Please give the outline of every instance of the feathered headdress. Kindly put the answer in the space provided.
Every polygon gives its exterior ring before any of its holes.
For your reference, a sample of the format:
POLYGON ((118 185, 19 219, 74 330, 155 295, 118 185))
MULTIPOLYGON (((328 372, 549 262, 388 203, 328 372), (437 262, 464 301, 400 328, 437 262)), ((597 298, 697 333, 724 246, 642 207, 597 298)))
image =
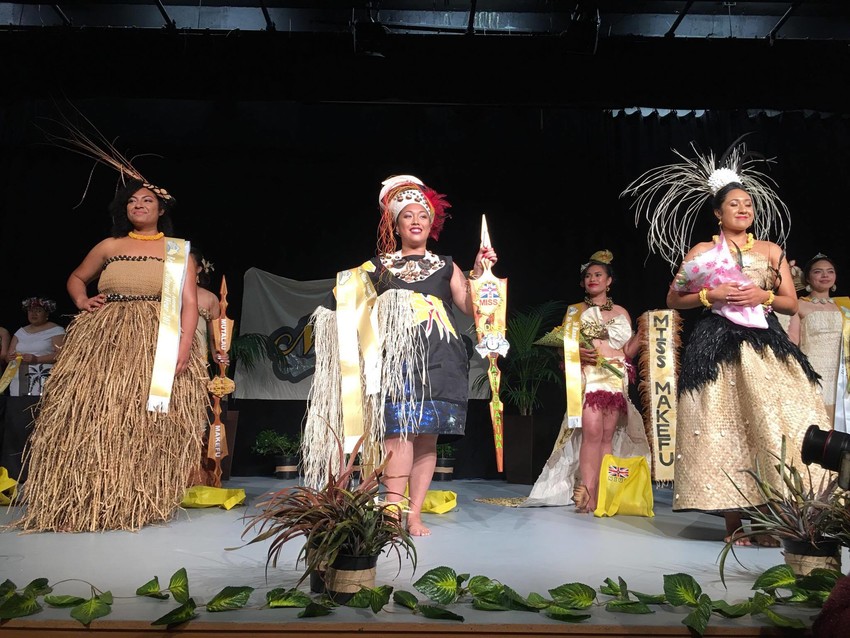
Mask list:
POLYGON ((133 166, 132 161, 124 156, 94 125, 91 121, 75 108, 76 113, 83 122, 83 126, 78 125, 60 111, 60 118, 54 121, 63 130, 59 134, 50 132, 45 130, 45 135, 52 144, 69 151, 82 155, 117 171, 122 185, 127 179, 140 181, 143 187, 150 190, 163 200, 171 202, 175 201, 172 195, 165 189, 155 185, 148 180, 133 166))
POLYGON ((713 152, 701 156, 692 142, 691 147, 697 157, 692 159, 673 149, 685 162, 651 169, 632 182, 620 195, 634 197, 635 221, 637 227, 642 216, 650 223, 647 240, 650 252, 659 253, 674 269, 691 246, 691 237, 697 217, 704 205, 721 189, 731 183, 740 183, 754 201, 754 235, 758 238, 767 238, 773 235, 778 244, 784 245, 790 229, 790 214, 786 205, 774 191, 775 183, 769 176, 757 169, 757 165, 769 165, 773 160, 748 151, 740 137, 717 161, 713 152))
POLYGON ((431 221, 430 238, 437 240, 445 222, 449 216, 446 210, 452 206, 443 195, 424 185, 422 181, 411 175, 401 175, 388 178, 382 182, 382 188, 378 198, 382 214, 378 234, 378 248, 379 254, 387 254, 395 251, 395 240, 393 236, 393 232, 397 218, 402 209, 410 204, 420 204, 430 212, 431 221))

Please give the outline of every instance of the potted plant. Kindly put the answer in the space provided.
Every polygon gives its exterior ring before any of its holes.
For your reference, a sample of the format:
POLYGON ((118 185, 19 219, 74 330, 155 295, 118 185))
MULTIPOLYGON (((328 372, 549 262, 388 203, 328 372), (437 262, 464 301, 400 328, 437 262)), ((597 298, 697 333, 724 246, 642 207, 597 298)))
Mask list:
POLYGON ((455 460, 454 455, 454 446, 450 443, 441 443, 436 445, 436 465, 432 480, 437 481, 451 481, 453 478, 453 469, 455 460))
MULTIPOLYGON (((519 414, 504 414, 504 457, 505 477, 510 483, 533 484, 537 474, 533 467, 533 443, 535 438, 534 409, 540 406, 540 390, 546 384, 563 384, 563 375, 559 369, 560 356, 555 348, 539 346, 534 343, 563 318, 565 303, 558 301, 548 301, 511 313, 508 317, 505 336, 511 346, 508 353, 498 364, 501 370, 501 399, 506 405, 515 407, 519 414)), ((476 379, 474 387, 479 390, 488 384, 488 378, 485 374, 476 379)))
MULTIPOLYGON (((850 543, 850 519, 844 492, 838 488, 837 479, 826 474, 816 486, 809 471, 805 481, 796 467, 787 461, 786 442, 784 436, 780 455, 769 453, 777 462, 766 468, 757 461, 755 469, 749 469, 744 472, 754 480, 762 506, 751 503, 745 510, 744 517, 749 517, 751 522, 748 530, 741 528, 734 533, 720 553, 720 572, 723 579, 725 561, 730 551, 734 553, 735 542, 743 538, 751 539, 766 535, 776 538, 783 544, 785 561, 797 575, 804 576, 816 568, 840 570, 840 545, 850 543), (774 487, 778 483, 782 488, 774 487)), ((729 476, 740 494, 746 498, 738 484, 729 476)))
POLYGON ((288 479, 297 478, 300 446, 300 438, 291 436, 285 433, 281 433, 271 429, 259 431, 251 450, 260 455, 274 456, 275 465, 275 477, 281 479, 288 479))
POLYGON ((272 494, 258 506, 260 513, 250 519, 243 534, 256 533, 248 544, 271 540, 266 565, 276 566, 282 547, 296 537, 305 540, 296 560, 305 562, 305 571, 298 584, 311 575, 311 587, 314 591, 321 590, 321 580, 330 598, 342 604, 360 590, 361 586, 374 587, 376 561, 381 553, 396 554, 400 571, 403 558, 410 559, 416 569, 416 553, 412 538, 406 529, 399 504, 383 502, 378 499, 379 477, 386 465, 386 460, 372 472, 364 476, 356 486, 351 485, 351 475, 362 438, 350 455, 344 455, 342 445, 338 442, 340 463, 338 472, 329 471, 328 482, 321 488, 297 486, 282 489, 272 494))

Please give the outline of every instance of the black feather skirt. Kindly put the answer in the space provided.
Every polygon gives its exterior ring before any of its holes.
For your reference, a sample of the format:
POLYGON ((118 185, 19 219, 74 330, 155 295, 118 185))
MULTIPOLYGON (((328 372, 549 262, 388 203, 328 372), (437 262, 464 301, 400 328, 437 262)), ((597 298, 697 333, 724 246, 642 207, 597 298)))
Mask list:
POLYGON ((722 364, 741 364, 742 343, 748 343, 758 354, 770 350, 777 359, 786 363, 800 366, 806 377, 813 383, 819 382, 820 377, 811 365, 805 354, 791 341, 773 313, 767 313, 768 329, 762 329, 740 326, 713 312, 706 311, 692 332, 685 348, 681 361, 681 370, 678 383, 678 392, 680 397, 686 392, 698 390, 707 384, 717 381, 719 371, 722 364))

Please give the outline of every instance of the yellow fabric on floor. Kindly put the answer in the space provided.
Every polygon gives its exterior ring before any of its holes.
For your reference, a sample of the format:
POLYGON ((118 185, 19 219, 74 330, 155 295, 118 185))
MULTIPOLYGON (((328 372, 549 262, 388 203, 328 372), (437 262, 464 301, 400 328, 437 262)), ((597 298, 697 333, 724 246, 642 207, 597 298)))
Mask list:
POLYGON ((9 477, 8 470, 4 467, 0 467, 0 505, 9 505, 16 492, 17 481, 9 477))
POLYGON ((455 492, 446 490, 428 490, 423 503, 422 512, 429 513, 444 514, 454 509, 457 505, 457 495, 455 492))
POLYGON ((181 506, 191 508, 198 508, 220 506, 227 510, 229 510, 235 506, 243 503, 247 497, 244 489, 229 489, 204 486, 194 486, 189 488, 184 496, 181 506))

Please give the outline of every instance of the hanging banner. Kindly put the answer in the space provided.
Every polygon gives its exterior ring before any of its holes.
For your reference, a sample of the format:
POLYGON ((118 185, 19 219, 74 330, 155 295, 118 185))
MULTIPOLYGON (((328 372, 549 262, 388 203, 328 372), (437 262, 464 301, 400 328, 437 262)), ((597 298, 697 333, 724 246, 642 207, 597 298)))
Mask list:
MULTIPOLYGON (((281 365, 262 358, 250 371, 237 361, 235 375, 236 389, 233 395, 236 399, 307 400, 315 364, 315 356, 312 326, 308 325, 310 317, 317 307, 329 300, 336 282, 336 278, 302 281, 287 278, 252 267, 245 272, 239 333, 234 340, 245 334, 256 333, 266 335, 285 356, 287 364, 281 365)), ((470 359, 470 399, 487 399, 489 395, 486 387, 475 392, 471 386, 477 378, 488 371, 488 361, 475 354, 473 345, 477 340, 472 318, 456 310, 455 317, 470 359)))

